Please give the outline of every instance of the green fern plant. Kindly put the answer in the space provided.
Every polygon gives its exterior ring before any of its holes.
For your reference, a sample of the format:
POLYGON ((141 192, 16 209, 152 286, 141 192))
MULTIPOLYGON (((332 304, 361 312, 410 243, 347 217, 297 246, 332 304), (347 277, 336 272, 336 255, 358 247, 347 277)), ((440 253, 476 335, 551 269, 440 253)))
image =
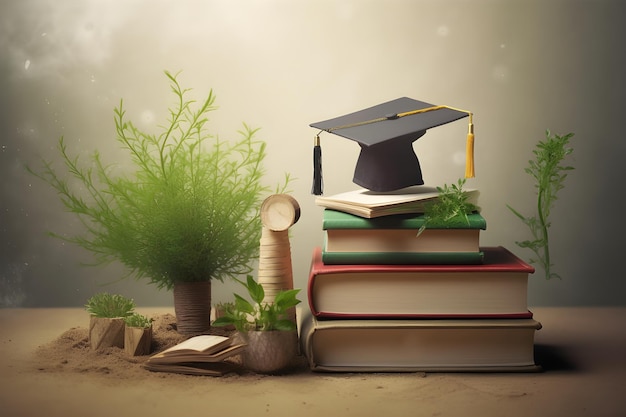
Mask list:
MULTIPOLYGON (((251 260, 257 257, 261 230, 259 215, 260 203, 271 188, 262 184, 266 143, 256 139, 257 130, 244 125, 238 140, 224 142, 207 131, 208 115, 215 110, 215 97, 211 91, 204 101, 197 103, 189 97, 189 90, 181 87, 176 75, 166 72, 175 99, 166 122, 156 134, 141 131, 127 116, 123 101, 113 110, 118 144, 129 153, 133 166, 128 176, 103 162, 98 152, 93 153, 90 164, 81 163, 77 156, 71 155, 64 140, 60 138, 58 147, 65 170, 58 170, 45 160, 42 172, 29 171, 45 181, 56 190, 67 210, 77 215, 84 225, 84 233, 73 236, 51 233, 56 237, 73 243, 93 253, 95 257, 94 266, 118 260, 128 268, 128 275, 138 279, 144 278, 159 288, 172 289, 176 282, 221 280, 227 277, 236 277, 251 272, 251 260)), ((283 191, 291 179, 286 175, 284 184, 276 187, 277 192, 283 191)))
POLYGON ((551 225, 549 217, 556 200, 558 191, 563 188, 568 171, 573 170, 572 166, 562 165, 563 159, 574 151, 568 145, 573 133, 569 133, 563 136, 552 134, 547 129, 545 142, 540 140, 533 151, 536 159, 530 160, 525 172, 534 178, 537 197, 536 214, 531 216, 525 216, 507 204, 512 213, 520 219, 529 229, 532 235, 532 240, 517 241, 516 244, 522 248, 529 248, 536 257, 530 258, 529 263, 537 264, 543 269, 546 279, 559 278, 561 277, 552 270, 553 264, 550 255, 549 229, 551 225))
POLYGON ((468 215, 474 212, 478 211, 478 207, 469 201, 469 195, 462 189, 467 179, 459 179, 456 184, 446 184, 442 187, 437 187, 438 197, 435 201, 426 205, 424 215, 424 222, 418 231, 418 236, 428 227, 434 225, 440 225, 444 224, 451 228, 456 224, 470 224, 468 215))

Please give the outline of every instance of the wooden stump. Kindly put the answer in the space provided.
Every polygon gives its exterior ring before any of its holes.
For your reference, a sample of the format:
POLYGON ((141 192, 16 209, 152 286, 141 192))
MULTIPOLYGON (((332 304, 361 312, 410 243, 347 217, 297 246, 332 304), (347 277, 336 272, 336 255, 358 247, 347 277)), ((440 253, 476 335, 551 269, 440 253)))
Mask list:
POLYGON ((91 349, 95 350, 114 346, 116 347, 123 348, 124 344, 124 332, 125 324, 123 318, 103 318, 92 316, 90 316, 89 331, 88 337, 91 349))
POLYGON ((124 349, 126 353, 131 356, 139 356, 151 354, 152 330, 152 326, 148 327, 136 327, 126 326, 124 336, 124 349))

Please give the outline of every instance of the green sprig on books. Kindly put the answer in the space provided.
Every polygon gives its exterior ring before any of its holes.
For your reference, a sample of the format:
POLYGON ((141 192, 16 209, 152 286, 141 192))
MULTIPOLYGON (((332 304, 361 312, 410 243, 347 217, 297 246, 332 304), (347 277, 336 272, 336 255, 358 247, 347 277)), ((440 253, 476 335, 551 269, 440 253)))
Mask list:
POLYGON ((462 189, 467 179, 459 179, 456 184, 446 184, 442 187, 437 187, 438 194, 438 199, 427 204, 425 208, 425 222, 419 229, 417 235, 422 234, 425 229, 434 225, 447 224, 445 225, 462 224, 470 224, 468 215, 474 212, 478 211, 478 207, 469 201, 469 195, 462 189))
POLYGON ((573 170, 573 166, 565 166, 560 163, 565 157, 573 152, 573 148, 567 146, 570 138, 575 134, 571 133, 561 136, 552 134, 547 129, 545 141, 540 141, 533 152, 536 160, 529 160, 529 165, 524 171, 535 179, 535 186, 537 190, 537 210, 536 215, 526 217, 507 204, 508 208, 529 228, 533 236, 532 240, 517 241, 516 244, 521 247, 531 249, 537 258, 528 259, 530 263, 537 264, 544 270, 546 279, 561 278, 558 274, 552 271, 553 264, 550 255, 549 230, 551 224, 549 220, 550 212, 557 198, 558 191, 564 187, 564 182, 567 176, 567 171, 573 170))

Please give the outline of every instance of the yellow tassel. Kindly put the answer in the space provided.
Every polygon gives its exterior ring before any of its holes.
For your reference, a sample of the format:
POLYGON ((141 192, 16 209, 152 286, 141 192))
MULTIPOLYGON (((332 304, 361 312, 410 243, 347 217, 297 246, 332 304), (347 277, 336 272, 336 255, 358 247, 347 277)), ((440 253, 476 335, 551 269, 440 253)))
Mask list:
POLYGON ((470 117, 469 130, 467 135, 466 148, 466 163, 465 178, 471 178, 475 177, 474 160, 474 138, 472 117, 470 113, 470 117))

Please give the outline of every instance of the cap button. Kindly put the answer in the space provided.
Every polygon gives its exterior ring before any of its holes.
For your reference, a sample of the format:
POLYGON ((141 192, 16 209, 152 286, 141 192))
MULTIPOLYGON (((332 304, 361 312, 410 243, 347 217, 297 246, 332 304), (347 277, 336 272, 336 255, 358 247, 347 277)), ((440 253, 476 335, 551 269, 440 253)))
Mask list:
POLYGON ((394 113, 392 114, 387 114, 386 113, 385 118, 389 120, 396 119, 398 118, 398 114, 394 113))

